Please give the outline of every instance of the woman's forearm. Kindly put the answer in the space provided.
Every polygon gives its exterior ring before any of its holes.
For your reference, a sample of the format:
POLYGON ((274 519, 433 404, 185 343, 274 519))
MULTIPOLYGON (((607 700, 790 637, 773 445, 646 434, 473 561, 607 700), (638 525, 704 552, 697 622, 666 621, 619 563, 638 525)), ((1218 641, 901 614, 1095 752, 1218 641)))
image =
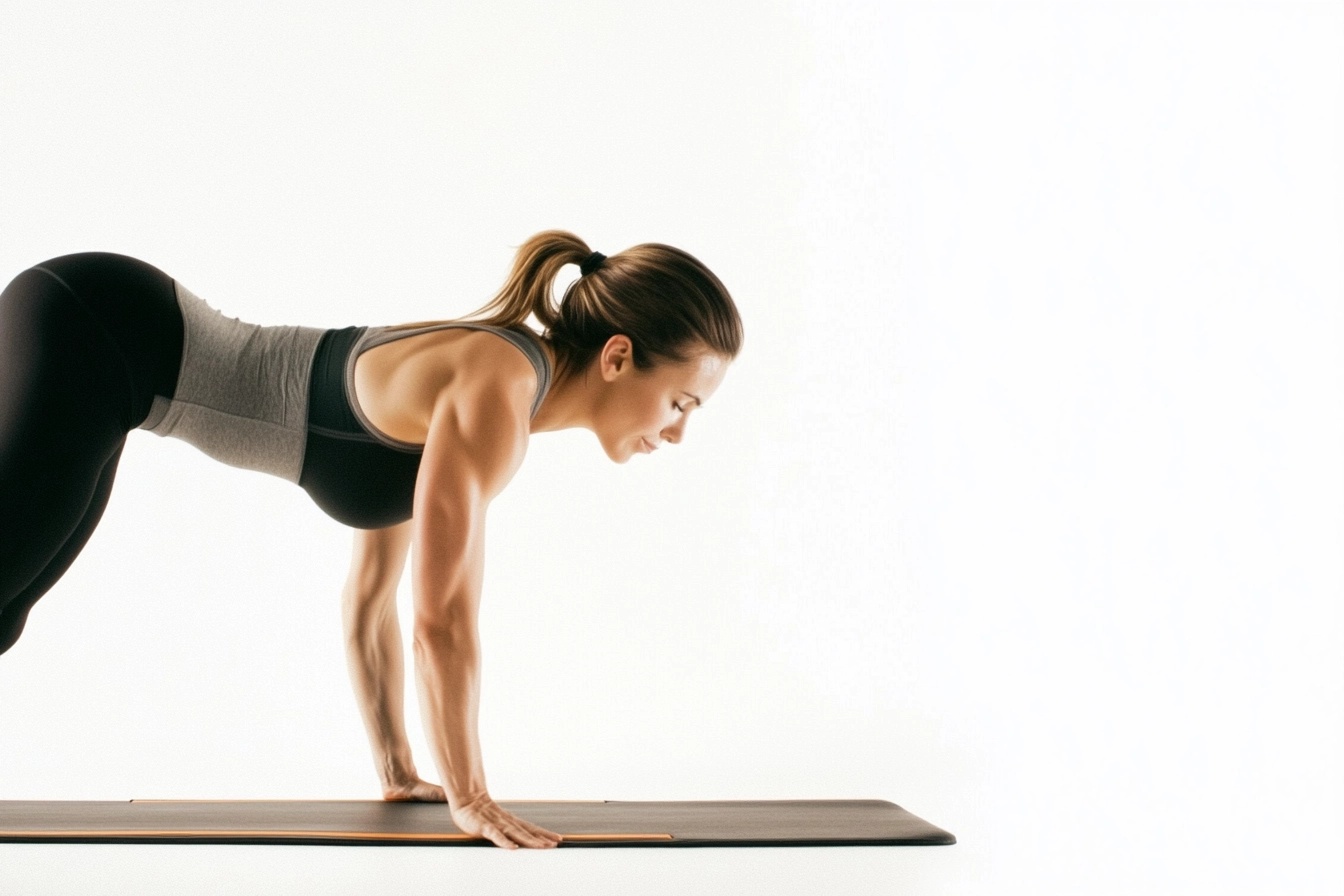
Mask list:
POLYGON ((404 664, 402 642, 394 599, 378 602, 364 601, 347 589, 343 602, 347 663, 352 685, 360 710, 379 777, 386 794, 418 778, 404 724, 404 664))
POLYGON ((480 648, 474 625, 446 624, 437 627, 418 626, 414 639, 414 654, 425 730, 450 804, 455 808, 487 793, 478 729, 480 648))

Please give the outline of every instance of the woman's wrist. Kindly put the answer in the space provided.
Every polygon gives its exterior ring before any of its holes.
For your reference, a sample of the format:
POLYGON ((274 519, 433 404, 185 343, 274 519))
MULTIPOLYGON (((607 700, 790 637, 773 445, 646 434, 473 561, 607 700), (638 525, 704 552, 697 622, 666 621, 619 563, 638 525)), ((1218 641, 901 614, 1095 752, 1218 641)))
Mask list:
POLYGON ((457 792, 447 792, 447 798, 451 808, 455 811, 472 807, 479 803, 492 801, 488 792, 483 786, 479 789, 457 792))

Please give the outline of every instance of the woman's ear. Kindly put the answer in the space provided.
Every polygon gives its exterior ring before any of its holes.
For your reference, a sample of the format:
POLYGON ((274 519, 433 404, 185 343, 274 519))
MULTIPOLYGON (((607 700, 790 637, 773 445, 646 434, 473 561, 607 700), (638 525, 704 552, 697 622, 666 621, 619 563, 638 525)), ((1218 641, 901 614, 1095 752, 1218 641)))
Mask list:
POLYGON ((626 335, 619 334, 611 337, 602 348, 599 357, 599 368, 604 381, 610 382, 627 372, 634 369, 633 358, 633 343, 626 335))

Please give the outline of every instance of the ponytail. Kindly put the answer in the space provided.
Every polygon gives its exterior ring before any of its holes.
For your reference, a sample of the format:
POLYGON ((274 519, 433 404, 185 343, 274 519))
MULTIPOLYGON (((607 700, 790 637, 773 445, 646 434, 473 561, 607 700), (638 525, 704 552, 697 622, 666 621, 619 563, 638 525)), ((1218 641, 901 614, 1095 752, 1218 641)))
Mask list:
POLYGON ((634 366, 644 370, 660 362, 683 362, 699 351, 710 351, 732 360, 739 353, 743 339, 743 326, 733 300, 721 282, 704 264, 680 249, 657 243, 640 244, 610 257, 592 251, 584 241, 568 231, 550 230, 536 234, 519 247, 511 273, 502 288, 487 305, 463 319, 498 327, 523 327, 531 315, 541 324, 556 353, 559 379, 585 368, 612 336, 623 333, 632 340, 634 366), (553 284, 562 266, 579 264, 582 276, 569 285, 558 306, 552 299, 553 284))
POLYGON ((561 268, 568 264, 579 264, 592 253, 585 243, 572 233, 559 230, 549 230, 534 235, 519 248, 510 275, 502 288, 488 304, 468 317, 472 320, 498 327, 515 327, 523 325, 533 315, 547 331, 559 321, 559 307, 552 302, 553 283, 561 268))

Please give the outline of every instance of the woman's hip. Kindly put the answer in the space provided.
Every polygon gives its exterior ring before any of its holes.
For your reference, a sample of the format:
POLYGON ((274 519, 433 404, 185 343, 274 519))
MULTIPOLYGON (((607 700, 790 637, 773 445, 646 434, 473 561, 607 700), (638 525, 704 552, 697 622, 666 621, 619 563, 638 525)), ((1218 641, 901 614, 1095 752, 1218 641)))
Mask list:
POLYGON ((82 253, 50 259, 19 274, 0 295, 0 339, 11 349, 21 345, 25 349, 2 360, 7 376, 23 378, 38 371, 20 369, 26 365, 60 369, 60 378, 77 387, 97 390, 102 399, 121 406, 117 409, 127 430, 136 426, 147 416, 155 394, 172 397, 181 361, 183 325, 172 278, 152 266, 130 257, 108 253, 82 253))

